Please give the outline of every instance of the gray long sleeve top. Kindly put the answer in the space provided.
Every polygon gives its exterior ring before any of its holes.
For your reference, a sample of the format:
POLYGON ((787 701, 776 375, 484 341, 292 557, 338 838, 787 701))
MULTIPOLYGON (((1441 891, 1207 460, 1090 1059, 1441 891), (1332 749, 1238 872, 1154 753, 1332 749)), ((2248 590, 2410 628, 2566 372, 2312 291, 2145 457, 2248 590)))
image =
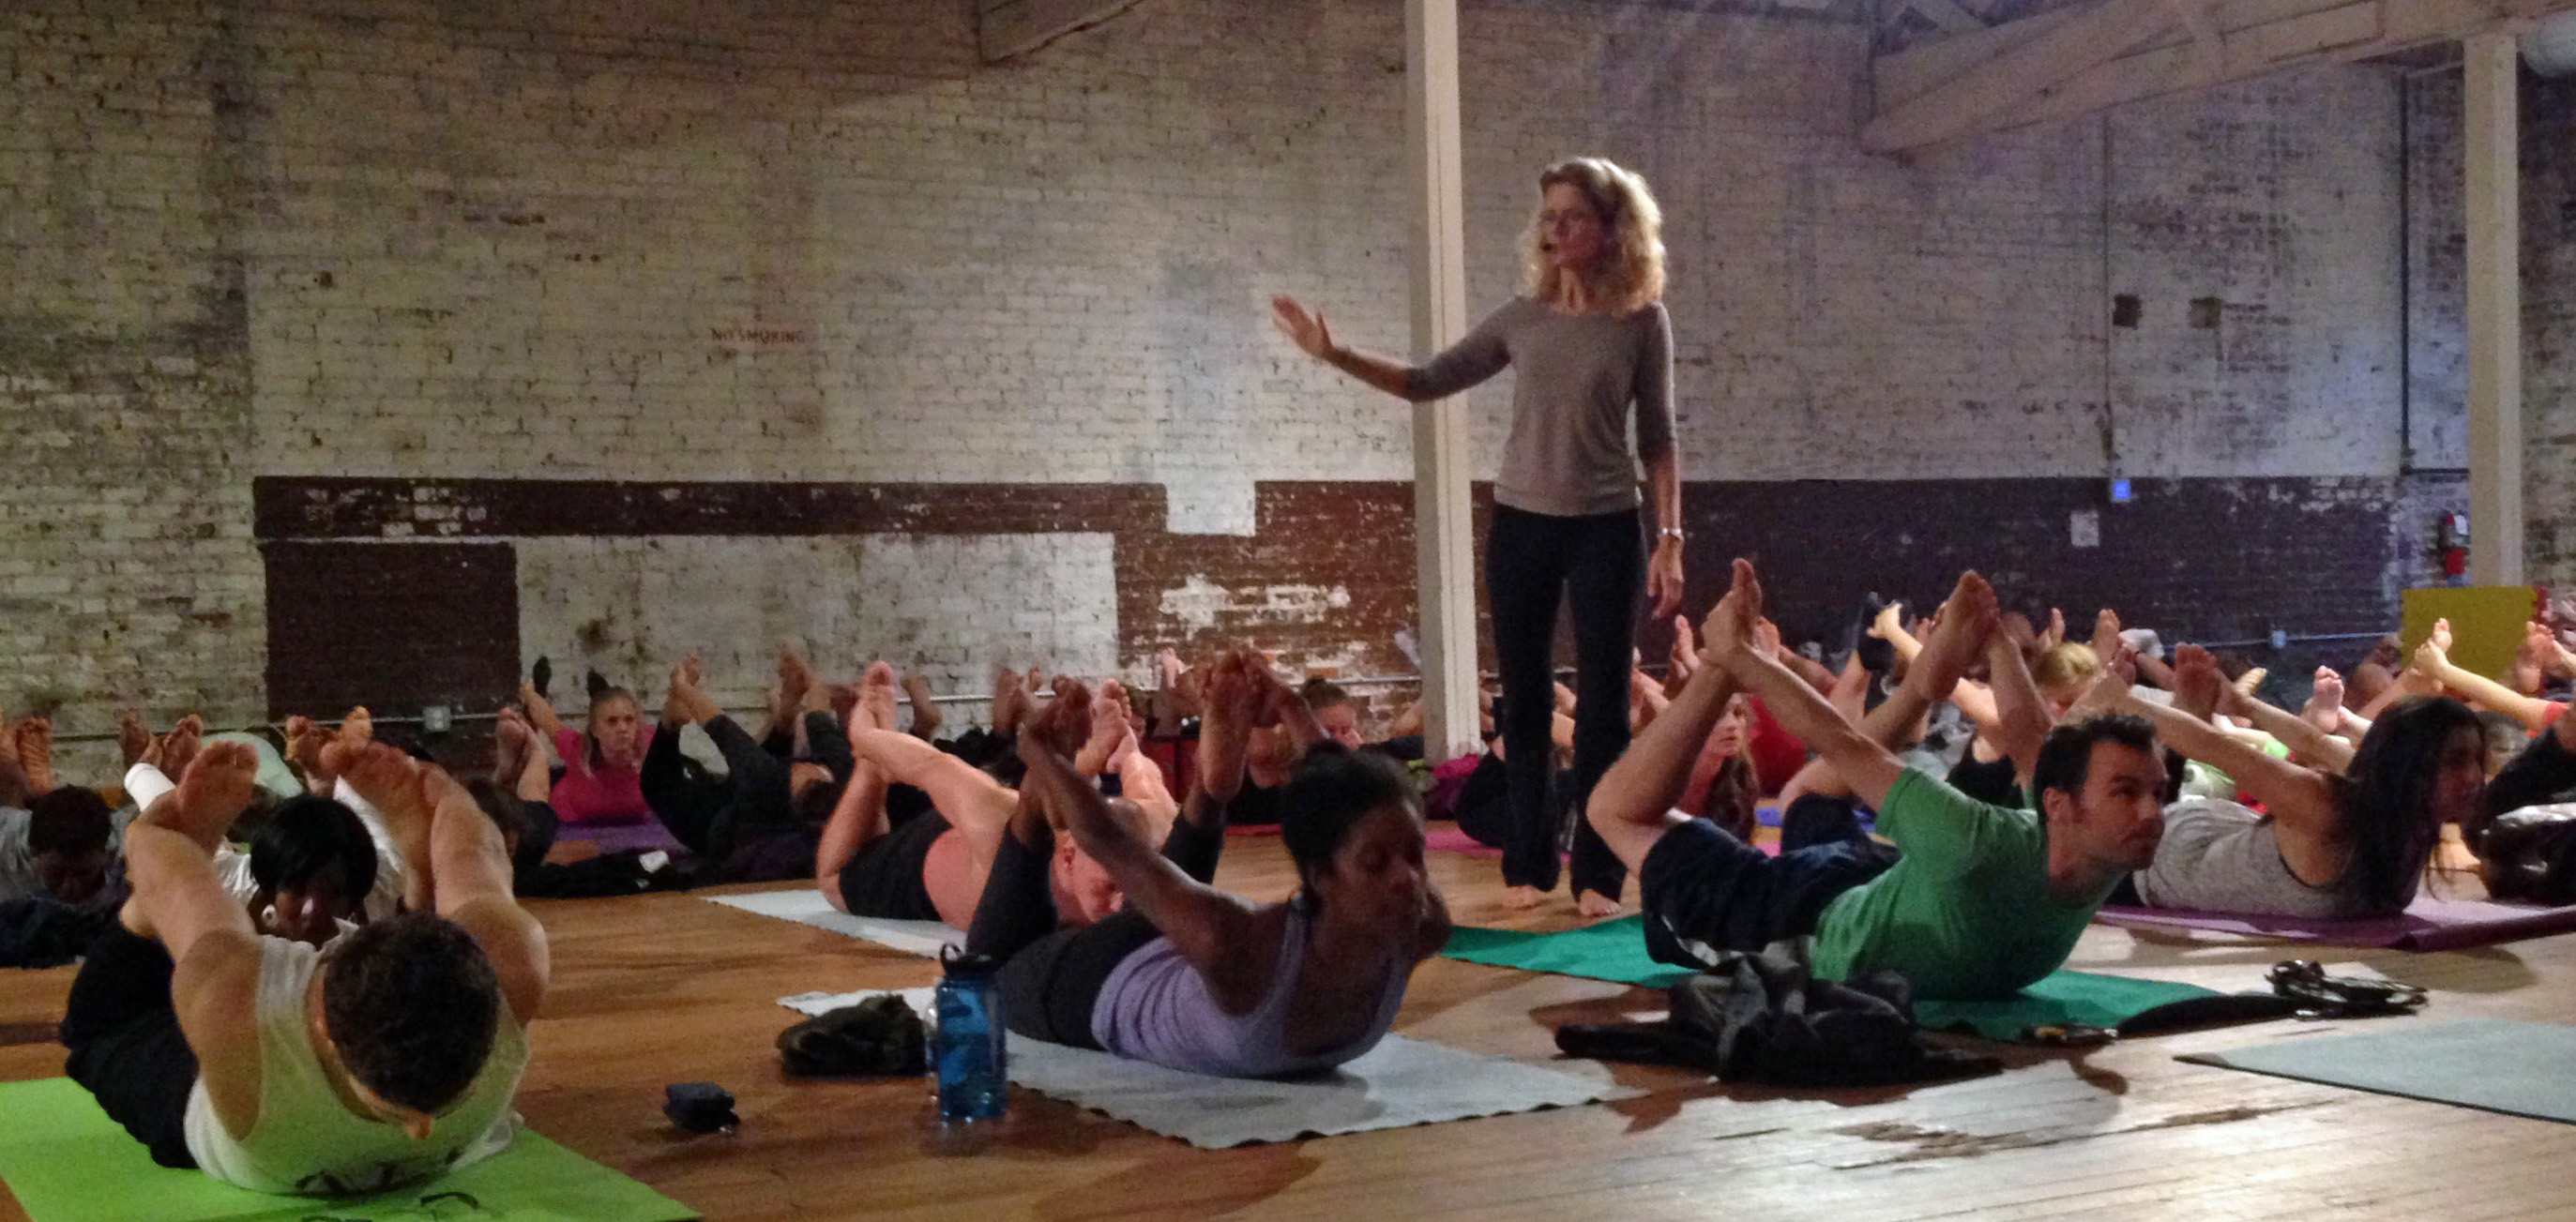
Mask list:
POLYGON ((1498 309, 1455 345, 1408 373, 1405 395, 1415 401, 1443 398, 1473 387, 1509 366, 1516 371, 1512 422, 1494 492, 1497 503, 1524 511, 1562 516, 1583 516, 1634 510, 1639 503, 1637 462, 1670 453, 1673 445, 1672 346, 1669 317, 1660 303, 1622 317, 1567 313, 1531 298, 1516 298, 1498 309), (1627 414, 1632 401, 1636 408, 1636 454, 1627 445, 1627 414))

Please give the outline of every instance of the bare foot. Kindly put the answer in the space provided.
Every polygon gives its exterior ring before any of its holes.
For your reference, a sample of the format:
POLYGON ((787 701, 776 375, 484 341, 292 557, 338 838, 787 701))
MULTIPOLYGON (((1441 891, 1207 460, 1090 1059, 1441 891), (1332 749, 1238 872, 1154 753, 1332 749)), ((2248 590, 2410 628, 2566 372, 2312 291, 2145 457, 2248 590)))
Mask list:
POLYGON ((359 796, 384 813, 395 826, 430 827, 432 804, 421 785, 425 767, 400 750, 383 744, 336 738, 324 750, 326 765, 334 774, 346 780, 359 796))
POLYGON ((695 659, 694 655, 672 666, 661 716, 663 724, 675 726, 684 725, 691 721, 691 703, 685 693, 694 686, 695 659))
POLYGON ((1053 699, 1024 723, 1020 735, 1024 742, 1033 739, 1069 760, 1079 752, 1089 737, 1093 700, 1090 690, 1077 680, 1059 677, 1055 682, 1053 699))
POLYGON ((778 686, 783 706, 791 711, 803 703, 806 693, 816 680, 805 660, 791 647, 781 649, 777 665, 778 686))
POLYGON ((286 741, 285 758, 310 780, 320 777, 322 749, 328 741, 328 735, 309 717, 294 715, 287 719, 284 729, 286 741))
POLYGON ((533 745, 533 731, 519 710, 504 708, 498 714, 495 725, 495 762, 492 774, 495 780, 514 787, 526 771, 529 753, 533 745))
POLYGON ((1091 701, 1088 735, 1074 757, 1076 770, 1086 776, 1098 776, 1108 768, 1111 754, 1129 730, 1123 703, 1123 688, 1114 679, 1105 681, 1091 701))
POLYGON ((829 703, 835 718, 844 726, 852 725, 861 694, 860 684, 855 683, 837 683, 829 687, 829 703))
POLYGON ((896 730, 898 684, 893 668, 887 662, 877 661, 870 664, 862 678, 858 707, 863 718, 872 728, 887 731, 896 730))
POLYGON ((355 706, 348 713, 334 735, 337 740, 354 745, 361 745, 373 742, 372 718, 365 706, 355 706))
POLYGON ((2532 622, 2527 624, 2524 636, 2519 644, 2507 678, 2508 686, 2524 695, 2538 695, 2545 687, 2558 647, 2554 634, 2543 624, 2532 622))
POLYGON ((154 742, 154 736, 144 724, 135 710, 129 709, 120 711, 118 741, 123 766, 129 770, 141 761, 154 742))
POLYGON ((174 777, 184 774, 200 752, 205 727, 202 715, 192 713, 181 718, 169 734, 162 738, 160 766, 165 773, 174 777))
POLYGON ((1545 901, 1546 894, 1535 887, 1523 885, 1505 887, 1501 902, 1504 908, 1517 911, 1535 908, 1545 901))
POLYGON ((17 760, 26 776, 30 795, 40 795, 56 789, 56 782, 51 767, 51 752, 53 741, 53 730, 49 720, 41 717, 29 717, 18 722, 14 734, 17 760))
POLYGON ((2321 731, 2331 734, 2339 732, 2343 724, 2344 683, 2340 675, 2330 668, 2320 666, 2315 674, 2312 695, 2300 713, 2302 717, 2321 731))
POLYGON ((998 733, 1008 734, 1015 733, 1029 710, 1025 679, 1021 673, 1008 667, 998 667, 995 673, 990 715, 993 729, 998 733))
POLYGON ((247 743, 230 742, 214 744, 197 753, 179 781, 174 800, 163 816, 163 823, 211 850, 251 801, 255 790, 258 756, 247 743))
POLYGON ((944 720, 927 679, 916 670, 903 675, 902 686, 911 707, 911 720, 907 732, 917 738, 927 741, 932 740, 944 720))
POLYGON ((1576 904, 1578 911, 1583 917, 1594 918, 1616 916, 1623 910, 1620 901, 1587 889, 1577 893, 1576 904))
POLYGON ((2174 668, 2176 686, 2174 707, 2204 721, 2209 720, 2218 709, 2227 685, 2212 655, 2198 645, 2184 645, 2176 650, 2174 668))

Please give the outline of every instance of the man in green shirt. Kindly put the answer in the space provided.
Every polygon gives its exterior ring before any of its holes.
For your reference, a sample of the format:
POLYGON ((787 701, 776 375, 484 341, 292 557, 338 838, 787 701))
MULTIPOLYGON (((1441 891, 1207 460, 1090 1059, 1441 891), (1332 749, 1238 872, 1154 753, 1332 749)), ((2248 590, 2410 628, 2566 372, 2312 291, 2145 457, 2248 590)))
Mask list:
MULTIPOLYGON (((1608 845, 1640 876, 1648 947, 1658 960, 1696 967, 1714 950, 1758 951, 1773 942, 1813 934, 1813 968, 1820 977, 1846 980, 1883 967, 1903 973, 1924 998, 1977 998, 2010 994, 2061 967, 2090 917, 2122 877, 2151 863, 2160 833, 2163 774, 2149 726, 2131 717, 2074 720, 2047 733, 2029 770, 2037 810, 2015 810, 1974 801, 1934 777, 1905 768, 1887 747, 1847 721, 1815 691, 1754 644, 1762 592, 1749 563, 1736 561, 1733 588, 1706 620, 1706 662, 1594 790, 1587 816, 1608 845), (1877 828, 1900 852, 1858 835, 1767 856, 1708 823, 1673 811, 1702 741, 1739 688, 1758 696, 1787 730, 1829 763, 1878 816, 1877 828)), ((1936 629, 1896 694, 1869 717, 1873 726, 1907 725, 1947 695, 1994 634, 1999 613, 1992 588, 1974 573, 1963 575, 1936 629)))

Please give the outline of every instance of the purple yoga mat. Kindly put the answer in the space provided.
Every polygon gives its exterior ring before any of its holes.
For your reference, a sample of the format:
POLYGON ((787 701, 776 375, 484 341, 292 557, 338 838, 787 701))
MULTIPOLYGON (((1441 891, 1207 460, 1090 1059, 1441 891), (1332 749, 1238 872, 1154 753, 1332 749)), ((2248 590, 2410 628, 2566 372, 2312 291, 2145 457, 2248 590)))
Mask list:
POLYGON ((2449 900, 2420 895, 2401 915, 2388 918, 2336 921, 2116 906, 2102 908, 2096 918, 2107 924, 2133 928, 2194 929, 2338 946, 2437 951, 2489 944, 2576 930, 2576 906, 2551 908, 2466 900, 2449 900))
POLYGON ((600 825, 566 824, 558 831, 557 842, 585 841, 594 844, 602 854, 629 850, 683 852, 684 848, 659 821, 648 820, 640 823, 620 825, 600 825))

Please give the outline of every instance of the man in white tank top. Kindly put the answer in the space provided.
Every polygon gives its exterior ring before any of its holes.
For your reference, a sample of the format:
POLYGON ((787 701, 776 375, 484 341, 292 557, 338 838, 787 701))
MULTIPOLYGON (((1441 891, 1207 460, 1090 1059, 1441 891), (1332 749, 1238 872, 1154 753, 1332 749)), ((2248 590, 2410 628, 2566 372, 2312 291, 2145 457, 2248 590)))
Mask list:
POLYGON ((239 744, 212 744, 195 759, 176 791, 154 803, 130 830, 125 844, 133 896, 76 979, 63 1026, 71 1073, 166 1166, 197 1166, 213 1177, 259 1191, 321 1195, 381 1190, 475 1160, 506 1145, 515 1129, 509 1106, 528 1056, 525 1034, 549 983, 545 932, 511 897, 509 863, 497 828, 448 776, 383 745, 334 745, 334 768, 383 814, 436 909, 371 923, 322 953, 302 944, 257 935, 243 906, 222 888, 211 855, 250 798, 258 760, 239 744))

